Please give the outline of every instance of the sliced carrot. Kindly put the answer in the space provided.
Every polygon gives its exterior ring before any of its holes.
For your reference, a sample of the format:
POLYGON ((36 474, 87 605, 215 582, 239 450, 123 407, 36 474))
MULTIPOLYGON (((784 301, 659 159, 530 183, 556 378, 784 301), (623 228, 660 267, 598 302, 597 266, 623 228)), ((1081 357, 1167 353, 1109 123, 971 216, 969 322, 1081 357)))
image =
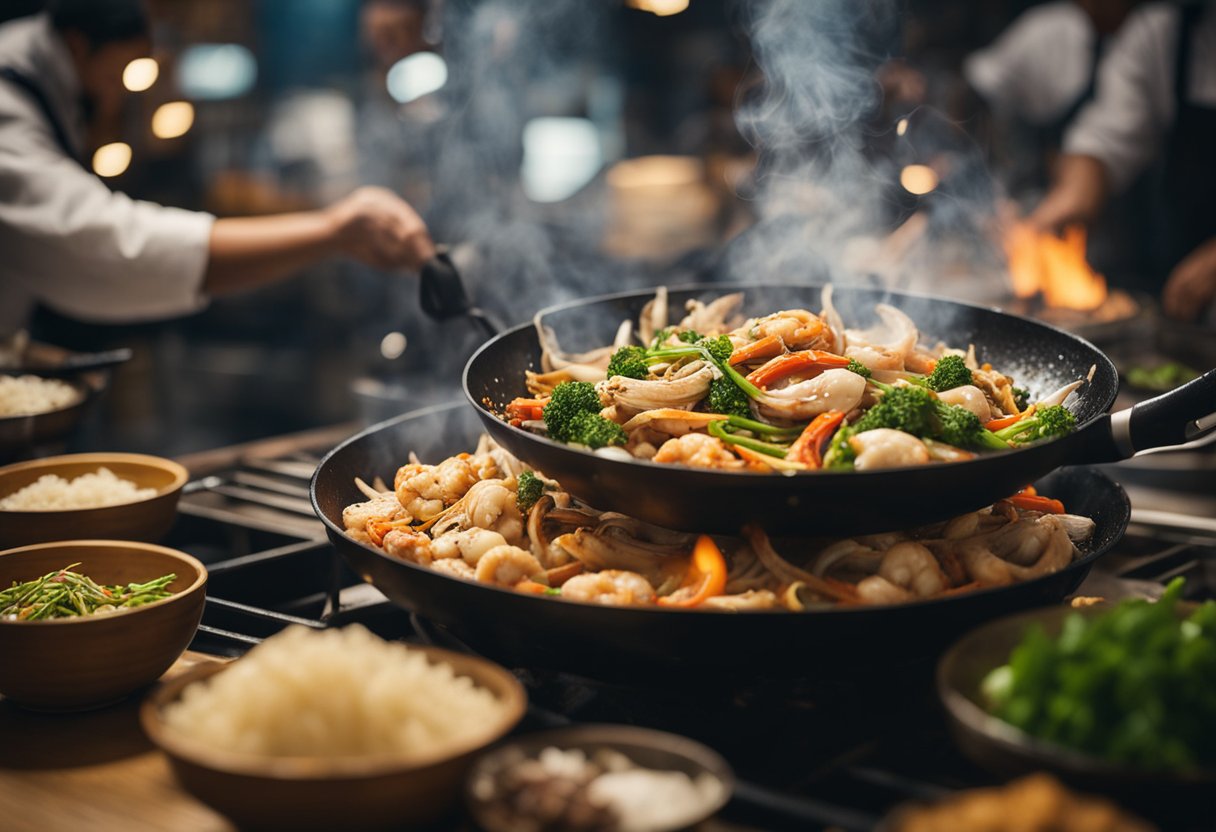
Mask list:
POLYGON ((1065 508, 1062 502, 1056 499, 1035 495, 1020 493, 1006 499, 1007 501, 1019 509, 1055 514, 1065 513, 1065 508))
POLYGON ((798 373, 816 374, 829 369, 846 367, 850 359, 831 353, 814 350, 804 350, 777 356, 748 375, 747 380, 759 387, 764 388, 777 381, 798 373))
POLYGON ((831 410, 818 415, 807 426, 799 437, 791 446, 786 458, 795 460, 816 469, 822 467, 822 456, 824 447, 831 438, 844 419, 845 414, 840 411, 831 410))
POLYGON ((539 420, 543 418, 543 410, 548 400, 531 399, 521 397, 515 399, 506 406, 506 414, 509 419, 518 419, 522 421, 533 420, 539 420))
POLYGON ((720 550, 710 537, 701 534, 694 547, 690 574, 694 579, 688 586, 697 586, 695 593, 690 597, 678 600, 673 600, 665 597, 658 600, 659 605, 685 607, 696 607, 709 598, 720 595, 724 592, 727 580, 727 568, 725 559, 720 550))
POLYGON ((997 431, 1008 427, 1032 415, 1035 409, 1035 405, 1030 405, 1026 410, 1012 415, 991 420, 983 426, 990 431, 997 431))
POLYGON ((1021 490, 1017 493, 1032 496, 1038 495, 1037 489, 1032 485, 1028 485, 1021 490))
POLYGON ((732 366, 754 360, 770 358, 783 352, 785 348, 783 342, 778 336, 770 335, 736 349, 729 358, 729 362, 732 366))

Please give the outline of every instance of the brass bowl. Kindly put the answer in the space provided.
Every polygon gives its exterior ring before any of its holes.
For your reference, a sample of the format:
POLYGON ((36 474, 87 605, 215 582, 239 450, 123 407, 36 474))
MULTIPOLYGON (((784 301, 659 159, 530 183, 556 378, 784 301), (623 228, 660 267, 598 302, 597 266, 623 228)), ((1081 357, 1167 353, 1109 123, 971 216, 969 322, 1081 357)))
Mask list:
MULTIPOLYGON (((1108 795, 1155 818, 1172 809, 1186 810, 1209 797, 1216 785, 1216 771, 1169 772, 1144 770, 1106 760, 1034 737, 986 711, 980 684, 990 671, 1008 662, 1011 653, 1031 626, 1039 624, 1050 637, 1059 635, 1065 618, 1074 613, 1089 617, 1108 612, 1111 606, 1103 604, 1079 609, 1062 606, 1047 607, 1000 618, 972 630, 945 653, 938 664, 936 681, 938 693, 946 711, 948 726, 956 744, 970 760, 1000 777, 1014 777, 1034 771, 1049 771, 1076 788, 1108 795)), ((1190 612, 1194 605, 1180 604, 1180 612, 1190 612)))
POLYGON ((110 704, 157 680, 185 650, 195 633, 203 611, 207 573, 202 563, 184 553, 151 544, 121 541, 79 540, 29 546, 0 552, 0 587, 31 580, 79 561, 75 570, 102 584, 142 583, 172 572, 178 575, 168 588, 175 593, 172 597, 113 614, 53 619, 29 622, 0 620, 0 694, 25 707, 48 711, 82 710, 110 704))
POLYGON ((520 683, 504 669, 485 660, 432 647, 410 647, 425 652, 432 661, 442 661, 491 692, 505 705, 500 713, 480 726, 480 732, 461 743, 425 754, 386 754, 358 757, 265 757, 213 748, 172 730, 163 719, 163 708, 179 697, 186 686, 225 670, 232 664, 204 664, 159 686, 145 701, 140 712, 141 725, 151 740, 168 756, 175 774, 184 789, 244 829, 303 830, 398 829, 432 824, 446 817, 457 802, 461 783, 475 755, 510 731, 524 715, 527 697, 520 683))
POLYGON ((0 468, 0 498, 6 497, 46 475, 53 474, 69 480, 105 467, 119 477, 134 482, 138 488, 156 488, 156 494, 152 497, 98 508, 9 511, 0 510, 0 546, 11 547, 58 540, 102 538, 154 542, 162 538, 172 526, 181 492, 189 477, 188 470, 174 461, 149 455, 122 453, 86 453, 57 456, 17 463, 0 468))

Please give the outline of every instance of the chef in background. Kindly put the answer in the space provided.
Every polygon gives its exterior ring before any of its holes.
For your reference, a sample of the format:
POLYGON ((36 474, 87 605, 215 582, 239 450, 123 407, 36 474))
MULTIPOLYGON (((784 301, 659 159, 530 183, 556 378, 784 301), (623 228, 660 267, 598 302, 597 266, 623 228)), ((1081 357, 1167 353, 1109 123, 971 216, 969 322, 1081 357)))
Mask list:
POLYGON ((130 61, 150 53, 149 22, 141 0, 50 0, 45 13, 0 25, 0 334, 22 327, 37 302, 77 319, 99 322, 129 322, 178 316, 201 309, 207 298, 276 281, 325 258, 346 255, 378 268, 419 268, 436 251, 423 222, 411 206, 384 188, 363 188, 324 209, 265 217, 223 218, 135 200, 113 191, 85 167, 90 125, 113 120, 125 95, 121 74, 130 61))
POLYGON ((1161 297, 1166 314, 1181 320, 1194 320, 1211 309, 1216 290, 1216 4, 1168 4, 1149 5, 1131 14, 1101 65, 1096 94, 1067 132, 1054 186, 1030 217, 1042 229, 1057 230, 1071 223, 1093 223, 1110 195, 1118 192, 1158 157, 1164 165, 1162 211, 1163 262, 1170 272, 1161 297))

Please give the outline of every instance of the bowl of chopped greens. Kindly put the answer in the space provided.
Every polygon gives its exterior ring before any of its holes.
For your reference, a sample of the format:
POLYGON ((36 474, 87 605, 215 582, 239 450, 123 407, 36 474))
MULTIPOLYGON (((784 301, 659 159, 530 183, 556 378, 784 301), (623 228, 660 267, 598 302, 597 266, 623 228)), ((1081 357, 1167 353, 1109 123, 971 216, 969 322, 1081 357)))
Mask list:
POLYGON ((1157 602, 1139 599, 1080 608, 1050 607, 995 620, 969 633, 944 655, 938 666, 937 684, 955 740, 967 757, 1003 776, 1046 768, 1079 785, 1121 794, 1197 794, 1216 786, 1216 601, 1197 604, 1182 601, 1183 581, 1176 579, 1157 602))
POLYGON ((0 552, 0 695, 20 705, 44 711, 84 710, 115 702, 159 678, 186 649, 196 630, 204 607, 207 571, 199 561, 184 553, 156 545, 125 541, 81 540, 27 546, 0 552))

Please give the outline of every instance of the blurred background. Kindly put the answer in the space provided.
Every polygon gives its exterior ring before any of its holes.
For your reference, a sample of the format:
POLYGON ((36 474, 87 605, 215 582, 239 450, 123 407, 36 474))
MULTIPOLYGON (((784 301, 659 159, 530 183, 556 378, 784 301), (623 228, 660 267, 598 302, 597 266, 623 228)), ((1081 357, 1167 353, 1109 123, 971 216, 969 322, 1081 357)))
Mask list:
MULTIPOLYGON (((1113 23, 1085 3, 828 0, 812 3, 669 0, 152 0, 153 53, 127 66, 125 111, 95 141, 92 168, 115 188, 140 198, 231 217, 322 206, 364 184, 384 185, 405 197, 425 218, 436 241, 448 244, 478 303, 509 323, 526 321, 544 305, 595 293, 696 281, 863 281, 1004 305, 1069 325, 1127 327, 1152 308, 1167 270, 1155 258, 1154 212, 1148 199, 1108 213, 1090 235, 1043 238, 1018 221, 1044 196, 1064 125, 1085 93, 1113 23), (1043 34, 1023 36, 1056 58, 1041 89, 1019 68, 1014 25, 1044 6, 1055 10, 1048 24, 1062 44, 1043 34)), ((79 351, 132 346, 135 358, 120 368, 77 445, 174 454, 351 420, 373 420, 458 395, 460 367, 482 337, 467 321, 431 322, 418 309, 416 277, 334 260, 286 283, 218 300, 194 316, 139 326, 99 326, 40 310, 31 325, 33 338, 79 351)), ((39 12, 37 0, 6 0, 0 21, 39 12)), ((1101 6, 1121 21, 1135 2, 1101 6)))

